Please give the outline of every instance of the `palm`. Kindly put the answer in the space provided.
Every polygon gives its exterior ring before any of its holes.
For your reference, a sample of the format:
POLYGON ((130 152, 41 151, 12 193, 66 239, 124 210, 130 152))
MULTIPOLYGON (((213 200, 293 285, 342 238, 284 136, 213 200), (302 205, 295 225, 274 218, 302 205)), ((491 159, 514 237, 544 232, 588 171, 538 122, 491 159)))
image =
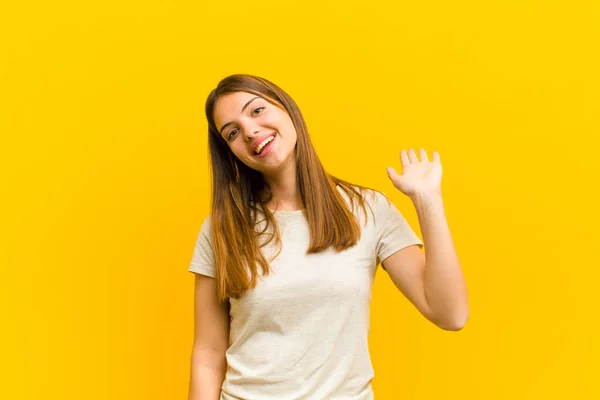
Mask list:
POLYGON ((401 151, 400 156, 402 167, 402 175, 398 174, 393 167, 388 167, 388 176, 396 188, 409 197, 422 193, 433 192, 438 192, 441 190, 442 168, 440 161, 439 153, 433 151, 433 160, 429 161, 427 153, 424 149, 420 149, 421 160, 419 160, 413 149, 409 149, 408 153, 404 150, 401 151))

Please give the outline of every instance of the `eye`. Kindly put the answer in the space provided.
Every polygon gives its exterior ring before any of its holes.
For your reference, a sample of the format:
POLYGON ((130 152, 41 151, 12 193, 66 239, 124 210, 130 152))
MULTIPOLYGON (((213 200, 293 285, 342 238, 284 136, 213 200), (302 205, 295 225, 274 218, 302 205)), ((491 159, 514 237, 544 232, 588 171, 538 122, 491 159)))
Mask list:
POLYGON ((233 129, 232 132, 231 130, 227 136, 228 140, 231 140, 233 136, 234 136, 236 132, 237 134, 237 129, 233 129))
POLYGON ((260 107, 256 108, 253 112, 254 115, 256 115, 258 110, 262 110, 266 107, 260 107))

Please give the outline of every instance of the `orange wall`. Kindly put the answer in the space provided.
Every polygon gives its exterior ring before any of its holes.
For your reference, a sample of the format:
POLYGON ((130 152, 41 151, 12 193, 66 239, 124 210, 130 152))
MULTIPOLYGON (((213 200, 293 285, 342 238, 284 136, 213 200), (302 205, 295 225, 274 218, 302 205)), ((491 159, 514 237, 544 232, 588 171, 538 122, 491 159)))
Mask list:
POLYGON ((298 101, 325 167, 340 177, 386 191, 420 234, 411 202, 391 186, 384 167, 399 166, 398 151, 411 147, 439 151, 444 169, 443 189, 448 218, 469 286, 472 317, 462 332, 443 332, 429 323, 401 296, 382 269, 377 273, 372 308, 371 348, 376 377, 373 383, 378 399, 529 399, 600 398, 598 330, 598 195, 598 145, 600 100, 598 4, 591 1, 450 2, 316 1, 289 2, 97 1, 10 2, 0 10, 0 177, 1 198, 0 283, 2 378, 0 399, 181 399, 186 398, 192 335, 192 275, 187 270, 197 233, 209 206, 207 138, 203 107, 207 94, 223 76, 240 71, 261 75, 280 85, 298 101))

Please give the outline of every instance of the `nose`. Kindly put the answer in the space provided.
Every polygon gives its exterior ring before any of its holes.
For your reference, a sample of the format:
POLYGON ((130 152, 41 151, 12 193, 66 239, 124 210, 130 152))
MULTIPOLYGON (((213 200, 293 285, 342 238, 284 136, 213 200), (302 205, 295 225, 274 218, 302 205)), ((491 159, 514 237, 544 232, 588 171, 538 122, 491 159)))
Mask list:
POLYGON ((256 137, 259 131, 259 129, 258 127, 254 127, 245 130, 246 133, 245 136, 246 141, 248 141, 256 137))

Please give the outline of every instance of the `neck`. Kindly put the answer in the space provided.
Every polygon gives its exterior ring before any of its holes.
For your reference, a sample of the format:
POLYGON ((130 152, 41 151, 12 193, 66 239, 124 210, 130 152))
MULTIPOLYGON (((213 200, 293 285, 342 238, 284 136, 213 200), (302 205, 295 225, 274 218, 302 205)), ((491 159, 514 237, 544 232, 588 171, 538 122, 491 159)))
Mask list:
POLYGON ((270 189, 273 196, 272 200, 267 205, 268 208, 272 210, 285 211, 292 211, 299 210, 303 208, 298 189, 296 173, 296 168, 295 159, 280 168, 276 174, 263 174, 264 178, 270 189))

